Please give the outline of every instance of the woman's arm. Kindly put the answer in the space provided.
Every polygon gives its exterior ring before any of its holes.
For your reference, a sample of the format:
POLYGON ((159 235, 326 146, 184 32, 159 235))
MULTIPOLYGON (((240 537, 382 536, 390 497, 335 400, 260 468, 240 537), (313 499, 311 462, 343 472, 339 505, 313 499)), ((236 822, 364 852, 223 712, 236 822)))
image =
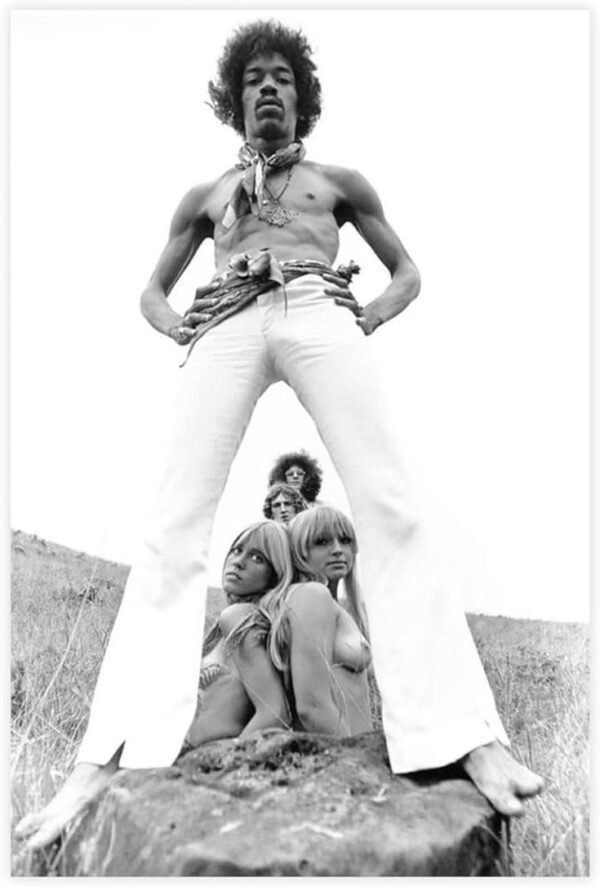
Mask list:
MULTIPOLYGON (((239 735, 252 716, 253 707, 240 678, 234 674, 225 674, 218 677, 215 682, 208 686, 202 697, 202 709, 194 718, 186 736, 185 745, 195 747, 206 742, 221 738, 235 737, 239 735)), ((245 617, 255 609, 251 604, 236 604, 221 611, 218 621, 218 634, 221 638, 226 635, 245 617)), ((220 644, 219 660, 223 655, 223 640, 220 644)))
MULTIPOLYGON (((235 670, 254 709, 254 713, 241 732, 242 737, 258 730, 277 727, 288 728, 291 723, 290 711, 281 677, 273 664, 265 647, 264 641, 255 629, 250 628, 240 641, 229 648, 225 645, 226 654, 235 670)), ((222 633, 226 637, 231 634, 241 621, 256 609, 254 605, 238 603, 229 606, 222 611, 219 622, 222 633)))
POLYGON ((255 710, 254 714, 242 731, 241 736, 245 736, 258 730, 269 728, 289 729, 291 725, 291 716, 281 676, 274 666, 264 645, 264 641, 251 629, 239 645, 232 652, 232 657, 247 694, 255 710))
POLYGON ((338 616, 337 606, 326 587, 318 583, 308 583, 297 590, 290 605, 288 618, 290 629, 290 667, 297 714, 302 725, 306 731, 341 736, 348 734, 348 727, 344 718, 334 701, 332 693, 334 682, 332 669, 333 661, 333 646, 338 616))
POLYGON ((234 675, 225 675, 220 677, 206 690, 203 700, 203 708, 195 717, 186 736, 185 745, 194 748, 204 743, 222 738, 238 737, 251 716, 252 708, 247 694, 240 680, 234 675))

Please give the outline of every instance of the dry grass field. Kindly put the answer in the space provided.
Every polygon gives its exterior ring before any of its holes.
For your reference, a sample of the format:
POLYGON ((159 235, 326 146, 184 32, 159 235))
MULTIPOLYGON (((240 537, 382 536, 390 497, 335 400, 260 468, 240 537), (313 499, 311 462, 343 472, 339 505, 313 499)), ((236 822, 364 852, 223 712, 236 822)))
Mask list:
MULTIPOLYGON (((16 531, 13 535, 12 648, 12 709, 11 764, 13 821, 49 800, 70 770, 85 724, 97 674, 128 571, 123 566, 90 557, 16 531)), ((587 626, 574 623, 555 623, 484 616, 469 616, 469 622, 516 755, 545 778, 547 786, 541 797, 529 803, 526 814, 511 825, 512 874, 516 876, 587 876, 589 872, 589 639, 587 626)), ((29 875, 27 857, 13 844, 13 875, 29 875)), ((213 591, 209 597, 209 619, 220 607, 220 595, 213 591)))

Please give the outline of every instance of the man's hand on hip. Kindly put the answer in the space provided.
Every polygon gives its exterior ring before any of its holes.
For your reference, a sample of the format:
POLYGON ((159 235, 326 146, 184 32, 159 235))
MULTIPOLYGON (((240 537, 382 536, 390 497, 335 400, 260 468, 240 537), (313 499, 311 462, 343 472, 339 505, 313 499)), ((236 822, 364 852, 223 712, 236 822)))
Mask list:
POLYGON ((378 325, 369 319, 363 307, 356 299, 350 290, 346 279, 334 272, 328 272, 322 274, 323 279, 334 285, 325 289, 325 294, 333 296, 335 303, 349 309, 356 317, 356 324, 361 327, 365 335, 370 335, 378 325))
POLYGON ((170 327, 167 332, 167 335, 175 341, 179 345, 188 345, 195 334, 195 329, 185 325, 183 321, 170 327))
POLYGON ((192 306, 185 312, 184 319, 186 325, 195 328, 211 320, 214 316, 219 299, 211 296, 218 287, 219 283, 211 283, 209 285, 197 288, 192 306))
POLYGON ((184 316, 180 321, 169 328, 168 334, 178 344, 187 346, 201 325, 208 322, 213 318, 218 300, 209 296, 219 287, 216 282, 209 285, 197 288, 192 306, 185 312, 184 316))

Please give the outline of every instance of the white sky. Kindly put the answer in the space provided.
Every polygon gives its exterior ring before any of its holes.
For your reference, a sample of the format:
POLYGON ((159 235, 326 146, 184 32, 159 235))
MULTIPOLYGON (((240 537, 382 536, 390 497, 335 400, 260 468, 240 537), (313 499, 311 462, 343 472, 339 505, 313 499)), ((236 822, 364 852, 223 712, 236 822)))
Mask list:
MULTIPOLYGON (((469 610, 554 619, 587 619, 589 587, 589 12, 569 10, 479 10, 365 10, 12 12, 11 45, 11 525, 73 547, 129 563, 149 501, 162 408, 183 352, 146 325, 138 310, 138 297, 163 247, 174 208, 191 185, 214 177, 234 162, 240 139, 218 123, 204 101, 222 44, 237 23, 271 15, 304 29, 314 47, 324 92, 324 115, 307 142, 309 158, 359 168, 379 191, 387 214, 423 275, 422 295, 405 313, 371 337, 371 346, 386 370, 394 414, 450 576, 460 587, 469 610)), ((214 582, 218 580, 224 549, 241 526, 259 517, 269 467, 280 452, 303 446, 319 458, 326 472, 322 498, 345 507, 343 491, 312 425, 289 390, 278 384, 262 399, 236 461, 216 522, 212 556, 214 582)), ((353 291, 364 303, 384 289, 387 274, 351 229, 343 229, 340 262, 353 258, 364 268, 353 291)), ((171 297, 182 311, 211 272, 211 244, 205 244, 171 297)))

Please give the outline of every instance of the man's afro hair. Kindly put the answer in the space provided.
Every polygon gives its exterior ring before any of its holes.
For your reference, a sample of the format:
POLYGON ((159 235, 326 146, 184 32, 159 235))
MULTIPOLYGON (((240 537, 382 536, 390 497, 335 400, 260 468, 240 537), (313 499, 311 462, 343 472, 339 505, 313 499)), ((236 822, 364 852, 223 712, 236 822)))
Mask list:
POLYGON ((297 112, 298 118, 295 138, 301 139, 310 133, 321 113, 321 85, 315 74, 316 67, 311 58, 312 50, 307 40, 300 30, 296 31, 286 27, 280 23, 272 20, 255 22, 239 27, 226 43, 218 63, 216 80, 208 83, 212 109, 220 121, 233 127, 243 137, 245 133, 241 96, 243 72, 249 61, 258 55, 278 53, 285 57, 293 69, 298 100, 297 112))
POLYGON ((306 475, 301 490, 303 498, 309 503, 314 503, 320 491, 322 479, 322 471, 316 460, 303 450, 284 454, 277 459, 269 475, 268 481, 269 487, 278 482, 286 483, 285 473, 293 466, 297 465, 305 471, 306 475))

